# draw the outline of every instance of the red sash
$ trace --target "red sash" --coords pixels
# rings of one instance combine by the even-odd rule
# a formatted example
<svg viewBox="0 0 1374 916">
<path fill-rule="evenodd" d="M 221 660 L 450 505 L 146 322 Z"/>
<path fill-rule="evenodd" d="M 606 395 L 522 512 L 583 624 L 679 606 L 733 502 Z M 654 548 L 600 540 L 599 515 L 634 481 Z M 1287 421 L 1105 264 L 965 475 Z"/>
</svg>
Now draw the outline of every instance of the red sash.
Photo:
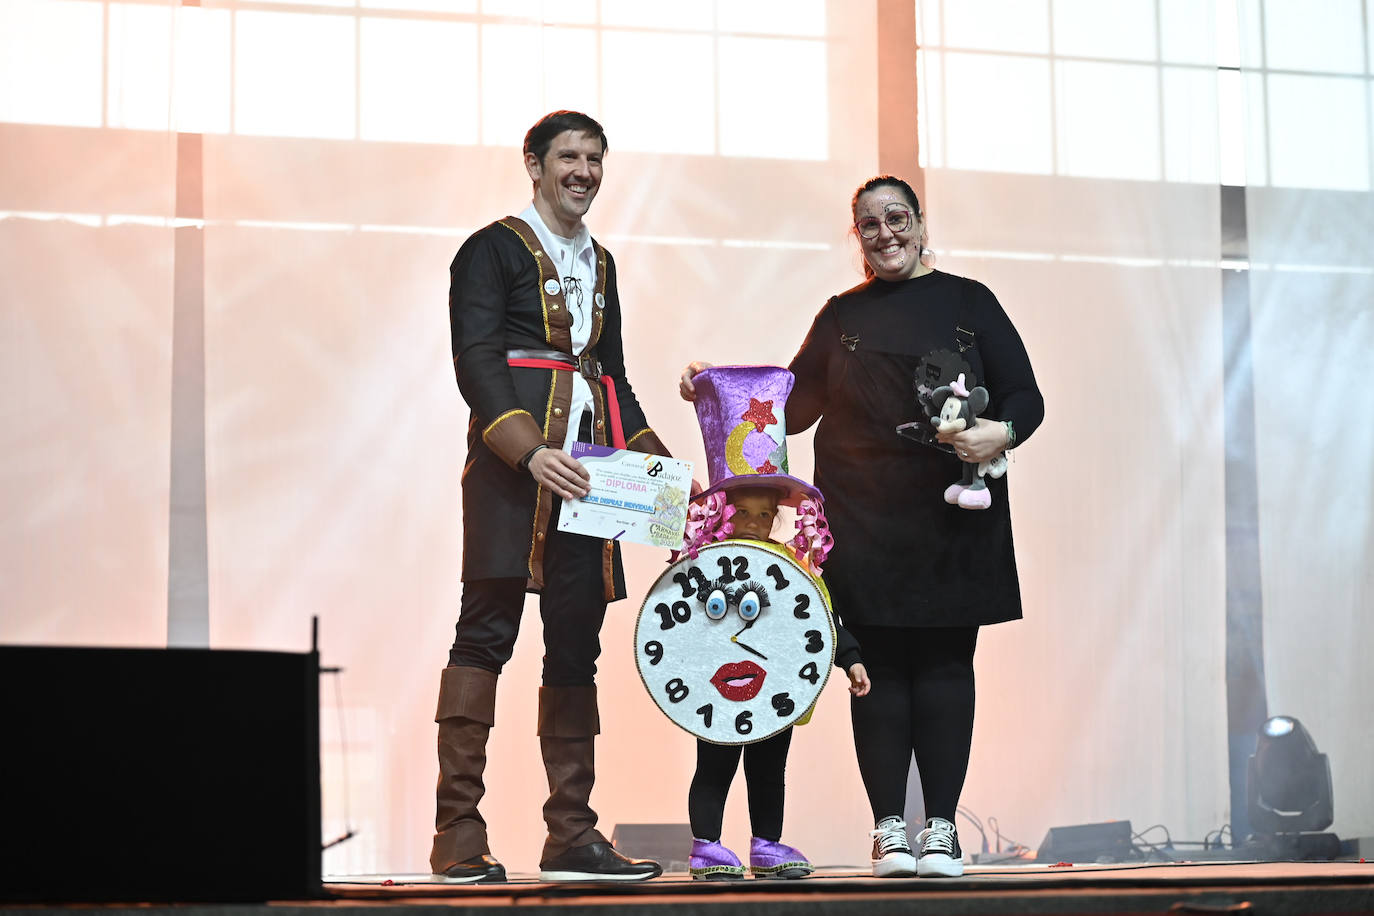
<svg viewBox="0 0 1374 916">
<path fill-rule="evenodd" d="M 607 403 L 607 411 L 609 415 L 611 442 L 615 448 L 622 449 L 626 447 L 614 380 L 610 375 L 602 374 L 598 379 L 606 387 Z M 508 366 L 515 367 L 548 369 L 558 371 L 579 371 L 579 365 L 575 362 L 550 359 L 524 358 L 507 358 Z"/>
</svg>

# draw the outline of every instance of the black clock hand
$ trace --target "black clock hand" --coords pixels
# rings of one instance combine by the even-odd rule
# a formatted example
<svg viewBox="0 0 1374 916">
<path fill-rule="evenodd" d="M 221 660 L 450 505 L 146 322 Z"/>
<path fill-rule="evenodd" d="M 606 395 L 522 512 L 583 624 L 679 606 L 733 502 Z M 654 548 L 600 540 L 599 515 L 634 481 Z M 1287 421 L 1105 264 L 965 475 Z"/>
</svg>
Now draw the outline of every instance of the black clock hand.
<svg viewBox="0 0 1374 916">
<path fill-rule="evenodd" d="M 767 660 L 767 656 L 743 643 L 738 641 L 737 637 L 732 637 L 731 641 L 744 650 L 764 660 Z"/>
</svg>

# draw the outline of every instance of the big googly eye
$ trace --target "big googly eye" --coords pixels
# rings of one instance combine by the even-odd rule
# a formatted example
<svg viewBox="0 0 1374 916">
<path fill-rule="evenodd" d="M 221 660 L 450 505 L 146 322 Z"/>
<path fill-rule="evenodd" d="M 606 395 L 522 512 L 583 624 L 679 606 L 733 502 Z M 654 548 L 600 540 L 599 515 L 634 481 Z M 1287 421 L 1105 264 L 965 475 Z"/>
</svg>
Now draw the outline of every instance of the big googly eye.
<svg viewBox="0 0 1374 916">
<path fill-rule="evenodd" d="M 738 607 L 738 611 L 741 618 L 747 621 L 752 621 L 758 617 L 761 609 L 761 604 L 758 596 L 754 591 L 750 590 L 743 593 L 740 597 Z"/>
<path fill-rule="evenodd" d="M 710 593 L 705 605 L 705 610 L 708 617 L 713 620 L 719 620 L 723 618 L 727 612 L 728 606 L 725 594 L 722 589 L 717 588 Z"/>
</svg>

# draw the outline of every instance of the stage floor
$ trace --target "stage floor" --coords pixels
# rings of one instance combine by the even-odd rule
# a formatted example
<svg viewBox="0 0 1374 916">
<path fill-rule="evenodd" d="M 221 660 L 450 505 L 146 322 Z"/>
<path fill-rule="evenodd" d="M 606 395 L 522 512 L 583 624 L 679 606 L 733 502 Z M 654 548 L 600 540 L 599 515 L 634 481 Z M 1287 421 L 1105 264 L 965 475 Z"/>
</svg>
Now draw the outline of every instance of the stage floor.
<svg viewBox="0 0 1374 916">
<path fill-rule="evenodd" d="M 430 883 L 428 875 L 329 876 L 319 899 L 177 904 L 155 903 L 0 904 L 0 914 L 88 916 L 94 911 L 137 910 L 132 916 L 431 916 L 438 905 L 454 916 L 536 908 L 560 916 L 611 916 L 646 913 L 668 916 L 780 916 L 784 914 L 824 914 L 828 916 L 884 916 L 902 914 L 941 916 L 1000 916 L 1004 914 L 1252 914 L 1270 916 L 1297 914 L 1374 914 L 1374 864 L 1351 861 L 1326 862 L 1199 862 L 1056 866 L 1029 864 L 972 867 L 959 879 L 877 879 L 855 868 L 825 868 L 808 879 L 693 883 L 685 873 L 670 873 L 652 881 L 633 884 L 545 884 L 534 875 L 513 875 L 509 883 L 497 885 L 451 885 Z"/>
<path fill-rule="evenodd" d="M 905 913 L 939 914 L 1166 913 L 1341 914 L 1374 913 L 1374 863 L 1338 862 L 1221 862 L 1053 866 L 1038 864 L 969 867 L 960 879 L 878 879 L 855 869 L 821 869 L 810 878 L 796 881 L 751 879 L 739 882 L 692 882 L 685 873 L 670 873 L 652 881 L 635 884 L 556 885 L 540 883 L 535 875 L 514 875 L 506 885 L 445 885 L 430 883 L 427 875 L 356 876 L 325 879 L 331 900 L 310 906 L 404 909 L 442 905 L 482 913 L 501 906 L 553 906 L 561 914 L 630 912 L 735 914 L 814 913 L 875 915 Z"/>
</svg>

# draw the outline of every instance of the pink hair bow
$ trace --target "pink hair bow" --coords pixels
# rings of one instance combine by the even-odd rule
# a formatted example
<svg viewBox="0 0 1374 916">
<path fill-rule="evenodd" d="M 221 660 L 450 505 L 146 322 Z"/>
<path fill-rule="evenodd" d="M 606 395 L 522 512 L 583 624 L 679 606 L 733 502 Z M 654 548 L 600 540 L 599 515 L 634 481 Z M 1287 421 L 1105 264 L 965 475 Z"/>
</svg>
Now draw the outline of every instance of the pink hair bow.
<svg viewBox="0 0 1374 916">
<path fill-rule="evenodd" d="M 796 527 L 800 530 L 789 543 L 799 561 L 809 560 L 818 576 L 822 571 L 821 564 L 825 561 L 834 544 L 821 502 L 805 497 L 797 508 Z"/>
<path fill-rule="evenodd" d="M 727 503 L 726 495 L 722 490 L 689 504 L 682 548 L 672 553 L 670 562 L 675 562 L 684 552 L 696 560 L 701 547 L 734 535 L 734 526 L 729 520 L 735 513 L 735 507 Z"/>
</svg>

